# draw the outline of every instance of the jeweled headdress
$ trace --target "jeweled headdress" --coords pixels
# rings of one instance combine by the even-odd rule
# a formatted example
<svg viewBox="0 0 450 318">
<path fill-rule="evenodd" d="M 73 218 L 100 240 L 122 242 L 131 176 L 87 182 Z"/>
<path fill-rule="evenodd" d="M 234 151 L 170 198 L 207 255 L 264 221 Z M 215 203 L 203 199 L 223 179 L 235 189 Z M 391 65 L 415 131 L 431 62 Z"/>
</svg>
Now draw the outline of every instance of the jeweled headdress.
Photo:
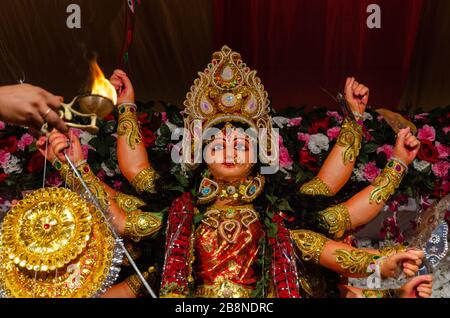
<svg viewBox="0 0 450 318">
<path fill-rule="evenodd" d="M 213 53 L 212 60 L 204 71 L 198 73 L 199 77 L 194 82 L 184 101 L 185 111 L 185 128 L 194 139 L 202 138 L 199 134 L 198 123 L 201 122 L 203 131 L 224 122 L 241 122 L 256 130 L 263 128 L 267 129 L 269 140 L 271 136 L 272 128 L 268 95 L 256 74 L 256 70 L 251 70 L 242 60 L 240 54 L 231 50 L 228 46 L 223 46 L 220 51 Z"/>
</svg>

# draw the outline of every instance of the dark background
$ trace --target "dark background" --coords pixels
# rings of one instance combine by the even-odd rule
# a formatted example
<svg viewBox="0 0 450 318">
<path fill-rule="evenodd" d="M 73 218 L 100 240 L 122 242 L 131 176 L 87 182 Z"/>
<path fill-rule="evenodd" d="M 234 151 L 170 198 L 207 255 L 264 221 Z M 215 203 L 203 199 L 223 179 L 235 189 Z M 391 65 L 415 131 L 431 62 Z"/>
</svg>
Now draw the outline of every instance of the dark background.
<svg viewBox="0 0 450 318">
<path fill-rule="evenodd" d="M 127 67 L 139 100 L 161 100 L 181 105 L 185 95 L 196 76 L 197 71 L 203 70 L 211 58 L 211 53 L 226 44 L 240 53 L 249 66 L 256 69 L 272 100 L 272 105 L 279 109 L 289 106 L 315 105 L 333 107 L 335 103 L 319 88 L 323 87 L 334 93 L 341 90 L 346 76 L 353 75 L 371 88 L 370 104 L 374 107 L 382 107 L 412 112 L 450 105 L 450 1 L 441 0 L 143 0 L 136 12 L 135 30 Z M 124 43 L 126 0 L 0 0 L 0 84 L 16 83 L 21 79 L 64 96 L 67 101 L 82 91 L 89 74 L 89 61 L 96 52 L 100 66 L 108 77 L 119 64 L 121 47 Z M 81 6 L 81 29 L 66 28 L 67 6 L 73 2 Z M 367 6 L 373 3 L 381 6 L 381 29 L 367 29 Z"/>
</svg>

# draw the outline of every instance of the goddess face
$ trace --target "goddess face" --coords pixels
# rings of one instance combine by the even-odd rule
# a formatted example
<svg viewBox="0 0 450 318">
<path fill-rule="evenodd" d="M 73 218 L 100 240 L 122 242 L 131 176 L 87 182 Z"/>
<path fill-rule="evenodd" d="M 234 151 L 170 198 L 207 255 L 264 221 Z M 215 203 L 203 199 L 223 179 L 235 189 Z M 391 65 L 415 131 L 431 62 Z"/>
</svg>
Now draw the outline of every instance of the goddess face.
<svg viewBox="0 0 450 318">
<path fill-rule="evenodd" d="M 256 148 L 251 138 L 241 129 L 231 128 L 227 128 L 226 131 L 222 130 L 215 134 L 212 141 L 204 148 L 204 157 L 210 171 L 216 181 L 229 182 L 234 182 L 244 179 L 250 174 L 252 166 L 256 161 Z"/>
</svg>

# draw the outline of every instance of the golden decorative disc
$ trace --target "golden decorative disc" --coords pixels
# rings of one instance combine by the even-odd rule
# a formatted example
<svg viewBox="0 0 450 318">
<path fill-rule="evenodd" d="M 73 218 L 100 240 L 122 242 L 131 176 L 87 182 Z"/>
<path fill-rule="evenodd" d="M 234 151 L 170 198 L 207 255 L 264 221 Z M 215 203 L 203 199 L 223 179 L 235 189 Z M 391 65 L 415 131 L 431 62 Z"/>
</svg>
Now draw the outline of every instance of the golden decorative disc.
<svg viewBox="0 0 450 318">
<path fill-rule="evenodd" d="M 90 238 L 92 223 L 91 209 L 88 203 L 77 194 L 65 188 L 43 188 L 29 194 L 9 211 L 4 220 L 2 228 L 2 237 L 5 255 L 17 265 L 28 270 L 39 271 L 55 270 L 63 267 L 80 255 Z"/>
<path fill-rule="evenodd" d="M 30 240 L 33 246 L 58 247 L 53 250 L 53 257 L 61 257 L 63 250 L 70 252 L 70 256 L 77 254 L 62 267 L 53 270 L 41 271 L 29 270 L 25 267 L 21 267 L 9 255 L 11 249 L 5 239 L 4 229 L 0 236 L 0 287 L 4 297 L 29 298 L 80 298 L 96 296 L 107 284 L 115 279 L 111 274 L 111 270 L 114 266 L 115 241 L 112 234 L 101 213 L 91 204 L 67 189 L 55 190 L 51 188 L 37 190 L 32 198 L 42 198 L 47 194 L 52 200 L 47 197 L 41 202 L 65 202 L 74 217 L 72 222 L 65 219 L 66 223 L 61 228 L 58 235 L 50 236 L 45 240 L 35 236 L 34 237 L 39 243 Z M 90 233 L 87 240 L 82 240 L 80 235 L 75 239 L 80 219 L 83 224 L 83 231 Z M 81 206 L 79 210 L 75 210 L 70 202 L 65 200 L 69 199 Z M 90 217 L 88 221 L 84 218 L 77 217 L 88 213 Z M 22 209 L 22 216 L 32 209 Z M 51 242 L 66 242 L 61 245 L 49 243 Z M 46 254 L 46 260 L 51 260 L 50 254 Z M 17 211 L 13 220 L 19 220 L 16 215 L 20 215 Z M 42 229 L 35 229 L 37 235 Z M 43 215 L 40 219 L 49 220 Z M 29 203 L 26 198 L 21 202 Z M 80 246 L 84 246 L 79 253 Z M 68 237 L 68 233 L 74 234 Z M 5 218 L 9 216 L 11 210 Z M 16 242 L 14 244 L 24 244 Z M 61 196 L 58 200 L 57 195 Z M 85 228 L 89 225 L 89 229 Z"/>
</svg>

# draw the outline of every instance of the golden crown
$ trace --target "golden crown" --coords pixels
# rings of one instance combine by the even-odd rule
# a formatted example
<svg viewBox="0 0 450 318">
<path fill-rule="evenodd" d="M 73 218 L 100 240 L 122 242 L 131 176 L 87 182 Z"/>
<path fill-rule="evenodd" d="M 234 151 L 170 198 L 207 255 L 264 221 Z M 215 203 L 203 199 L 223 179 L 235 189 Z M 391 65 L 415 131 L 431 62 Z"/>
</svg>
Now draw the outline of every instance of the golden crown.
<svg viewBox="0 0 450 318">
<path fill-rule="evenodd" d="M 271 128 L 271 120 L 269 114 L 269 106 L 268 93 L 265 91 L 260 79 L 256 75 L 256 71 L 251 69 L 242 61 L 239 53 L 233 51 L 227 46 L 223 46 L 220 51 L 213 53 L 212 60 L 204 71 L 198 73 L 199 77 L 194 82 L 186 96 L 184 103 L 185 109 L 185 127 L 192 133 L 194 132 L 193 123 L 196 120 L 201 120 L 204 130 L 222 122 L 230 122 L 235 121 L 244 123 L 253 128 Z"/>
</svg>

